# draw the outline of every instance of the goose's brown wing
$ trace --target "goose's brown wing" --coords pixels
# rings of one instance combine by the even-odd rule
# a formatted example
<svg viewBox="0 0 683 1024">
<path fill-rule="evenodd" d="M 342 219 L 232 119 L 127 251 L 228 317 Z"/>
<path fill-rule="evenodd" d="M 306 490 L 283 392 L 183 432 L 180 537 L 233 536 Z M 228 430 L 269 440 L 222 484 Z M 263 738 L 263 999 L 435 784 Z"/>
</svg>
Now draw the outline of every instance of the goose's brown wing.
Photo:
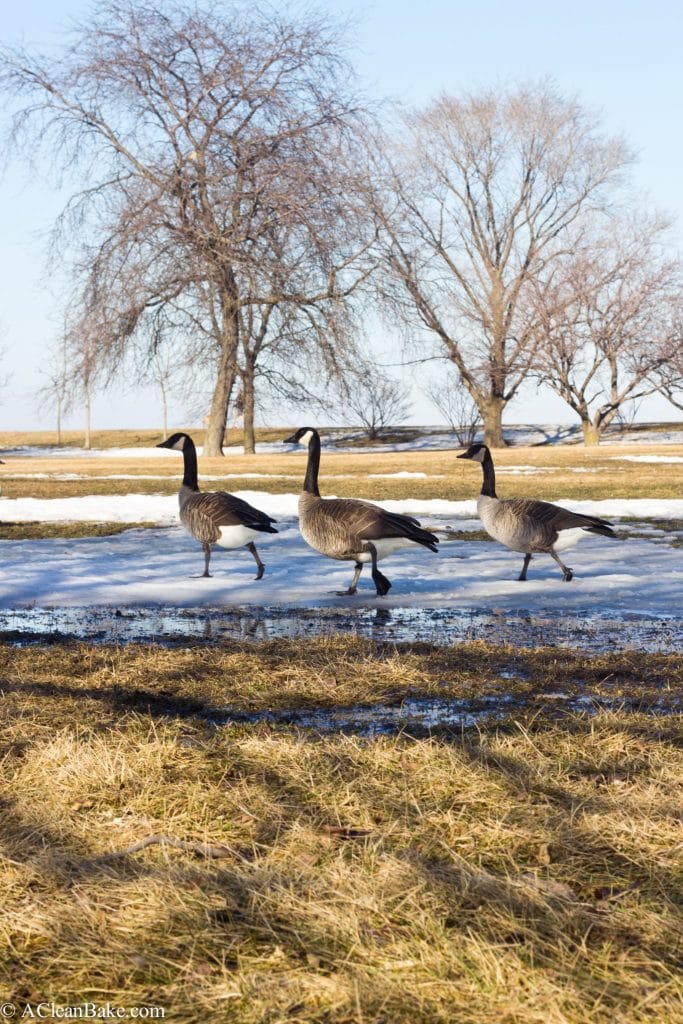
<svg viewBox="0 0 683 1024">
<path fill-rule="evenodd" d="M 554 542 L 557 538 L 558 533 L 564 530 L 580 528 L 608 536 L 615 536 L 611 523 L 601 518 L 573 512 L 555 504 L 538 500 L 526 499 L 510 499 L 501 503 L 517 517 L 526 517 L 539 530 L 545 534 L 550 542 Z"/>
<path fill-rule="evenodd" d="M 319 509 L 326 518 L 338 525 L 342 524 L 345 531 L 352 537 L 362 541 L 374 541 L 386 538 L 405 538 L 424 545 L 435 551 L 438 540 L 434 535 L 421 528 L 418 520 L 410 516 L 390 512 L 375 504 L 358 499 L 338 499 L 322 499 Z"/>
<path fill-rule="evenodd" d="M 244 500 L 226 492 L 208 492 L 194 494 L 186 504 L 183 510 L 183 519 L 191 526 L 198 529 L 200 524 L 203 532 L 207 534 L 206 539 L 212 542 L 220 538 L 220 527 L 241 525 L 260 532 L 277 533 L 272 525 L 276 520 L 252 506 Z"/>
</svg>

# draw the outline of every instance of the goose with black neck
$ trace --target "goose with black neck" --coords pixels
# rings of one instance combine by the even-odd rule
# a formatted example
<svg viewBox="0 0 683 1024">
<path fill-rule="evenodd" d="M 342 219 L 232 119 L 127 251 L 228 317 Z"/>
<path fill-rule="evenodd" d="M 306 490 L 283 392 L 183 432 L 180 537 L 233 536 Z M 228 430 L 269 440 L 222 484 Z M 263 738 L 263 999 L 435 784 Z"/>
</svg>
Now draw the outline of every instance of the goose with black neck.
<svg viewBox="0 0 683 1024">
<path fill-rule="evenodd" d="M 196 446 L 187 433 L 177 432 L 156 447 L 181 451 L 184 462 L 184 474 L 178 496 L 180 520 L 187 531 L 203 545 L 205 563 L 203 577 L 210 577 L 209 568 L 212 544 L 229 549 L 245 546 L 250 552 L 257 563 L 256 581 L 262 578 L 265 568 L 253 541 L 261 534 L 278 532 L 272 525 L 276 520 L 236 496 L 226 492 L 199 492 Z"/>
<path fill-rule="evenodd" d="M 535 499 L 514 499 L 500 500 L 496 494 L 494 463 L 489 448 L 483 444 L 475 443 L 456 458 L 479 462 L 483 472 L 482 488 L 477 503 L 478 514 L 487 533 L 510 549 L 524 554 L 524 562 L 518 581 L 526 581 L 528 566 L 535 553 L 548 553 L 562 569 L 564 582 L 572 581 L 574 571 L 561 561 L 558 552 L 572 547 L 587 534 L 595 534 L 614 539 L 619 539 L 610 522 L 600 518 L 573 512 L 555 504 Z"/>
<path fill-rule="evenodd" d="M 354 573 L 350 587 L 339 596 L 355 595 L 364 563 L 371 563 L 371 573 L 378 597 L 385 596 L 393 584 L 378 570 L 378 562 L 391 553 L 405 547 L 423 547 L 433 552 L 438 550 L 438 537 L 422 528 L 417 520 L 409 516 L 389 512 L 377 505 L 361 499 L 321 497 L 318 483 L 321 449 L 320 435 L 315 428 L 302 427 L 284 442 L 308 446 L 308 458 L 303 488 L 299 501 L 299 525 L 302 536 L 311 547 L 332 559 L 354 561 Z"/>
</svg>

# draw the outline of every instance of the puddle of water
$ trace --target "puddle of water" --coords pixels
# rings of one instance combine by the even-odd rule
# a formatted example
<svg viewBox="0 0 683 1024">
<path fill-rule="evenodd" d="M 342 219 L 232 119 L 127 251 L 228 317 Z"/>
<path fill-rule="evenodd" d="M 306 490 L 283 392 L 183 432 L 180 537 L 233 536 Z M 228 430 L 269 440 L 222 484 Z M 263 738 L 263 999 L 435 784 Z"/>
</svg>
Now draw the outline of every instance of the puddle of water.
<svg viewBox="0 0 683 1024">
<path fill-rule="evenodd" d="M 129 607 L 123 611 L 104 606 L 92 607 L 0 609 L 0 640 L 17 643 L 58 642 L 68 639 L 82 639 L 92 643 L 154 642 L 164 644 L 200 643 L 213 644 L 229 639 L 262 641 L 283 638 L 304 638 L 341 632 L 384 642 L 423 642 L 442 646 L 474 639 L 520 647 L 542 646 L 577 647 L 588 653 L 633 648 L 645 651 L 683 651 L 683 618 L 648 617 L 629 614 L 620 617 L 587 609 L 570 614 L 564 611 L 536 613 L 504 609 L 399 608 L 315 609 L 268 606 L 260 608 L 213 608 Z M 501 672 L 505 679 L 521 675 L 513 662 Z"/>
<path fill-rule="evenodd" d="M 456 699 L 410 698 L 397 705 L 358 705 L 349 707 L 270 711 L 246 713 L 230 709 L 211 717 L 215 725 L 265 723 L 276 726 L 293 727 L 322 734 L 347 733 L 369 736 L 406 731 L 423 734 L 439 729 L 466 729 L 493 717 L 501 717 L 492 707 L 475 709 L 474 702 Z M 503 698 L 498 702 L 502 709 L 513 698 Z"/>
<path fill-rule="evenodd" d="M 561 715 L 576 712 L 593 715 L 600 710 L 644 710 L 648 713 L 662 715 L 675 714 L 676 708 L 659 703 L 644 709 L 635 701 L 613 700 L 594 694 L 575 695 L 555 693 L 551 695 L 538 695 L 522 701 L 512 695 L 488 696 L 476 699 L 408 698 L 398 704 L 357 705 L 348 707 L 268 710 L 248 713 L 232 708 L 218 709 L 207 717 L 212 724 L 221 727 L 231 724 L 239 725 L 265 723 L 278 728 L 292 728 L 323 735 L 341 733 L 369 737 L 404 732 L 418 737 L 437 732 L 453 733 L 505 720 L 541 703 L 549 696 L 559 703 L 553 714 Z"/>
</svg>

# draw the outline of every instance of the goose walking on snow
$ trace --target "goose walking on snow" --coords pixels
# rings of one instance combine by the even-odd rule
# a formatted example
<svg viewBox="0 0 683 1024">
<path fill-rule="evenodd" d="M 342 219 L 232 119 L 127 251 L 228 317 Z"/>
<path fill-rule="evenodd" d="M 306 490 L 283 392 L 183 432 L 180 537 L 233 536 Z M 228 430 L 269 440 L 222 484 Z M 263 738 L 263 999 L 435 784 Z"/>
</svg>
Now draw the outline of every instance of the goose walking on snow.
<svg viewBox="0 0 683 1024">
<path fill-rule="evenodd" d="M 565 581 L 573 580 L 573 570 L 562 562 L 557 552 L 573 546 L 584 536 L 591 533 L 618 539 L 610 523 L 600 518 L 572 512 L 557 505 L 540 500 L 524 499 L 501 500 L 496 496 L 494 466 L 490 451 L 485 444 L 474 444 L 456 458 L 474 460 L 482 465 L 483 483 L 477 506 L 478 514 L 487 533 L 511 549 L 524 554 L 524 564 L 518 581 L 526 581 L 528 565 L 534 553 L 547 553 L 559 564 Z"/>
<path fill-rule="evenodd" d="M 318 432 L 312 428 L 301 428 L 284 443 L 308 445 L 308 459 L 303 491 L 299 499 L 299 522 L 301 534 L 311 547 L 330 558 L 353 561 L 355 566 L 352 582 L 343 595 L 356 594 L 357 585 L 364 563 L 370 562 L 377 596 L 385 596 L 393 584 L 378 570 L 377 562 L 394 551 L 404 547 L 422 546 L 436 553 L 438 540 L 433 534 L 421 528 L 419 522 L 411 517 L 389 512 L 370 502 L 358 499 L 339 498 L 325 499 L 320 496 L 318 481 L 321 445 Z"/>
<path fill-rule="evenodd" d="M 180 450 L 184 460 L 184 476 L 179 492 L 179 513 L 182 524 L 189 533 L 203 545 L 205 560 L 203 577 L 210 577 L 209 566 L 212 544 L 229 549 L 244 546 L 252 553 L 257 565 L 257 580 L 262 578 L 265 567 L 260 558 L 253 540 L 260 534 L 279 532 L 271 525 L 275 520 L 238 497 L 226 492 L 200 492 L 198 485 L 196 448 L 192 438 L 184 433 L 176 433 L 156 447 Z"/>
</svg>

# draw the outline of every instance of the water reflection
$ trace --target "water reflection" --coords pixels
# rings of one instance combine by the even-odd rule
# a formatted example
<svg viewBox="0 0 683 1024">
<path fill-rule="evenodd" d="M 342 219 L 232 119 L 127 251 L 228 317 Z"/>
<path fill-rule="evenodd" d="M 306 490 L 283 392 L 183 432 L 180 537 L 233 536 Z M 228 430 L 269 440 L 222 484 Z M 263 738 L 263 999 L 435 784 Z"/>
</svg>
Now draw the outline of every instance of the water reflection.
<svg viewBox="0 0 683 1024">
<path fill-rule="evenodd" d="M 348 633 L 382 642 L 422 642 L 445 645 L 472 639 L 524 647 L 544 645 L 577 647 L 593 652 L 629 648 L 650 651 L 683 650 L 683 619 L 629 615 L 628 619 L 588 609 L 569 614 L 545 609 L 542 613 L 497 608 L 475 609 L 388 607 L 327 608 L 255 607 L 227 608 L 130 607 L 120 611 L 109 607 L 0 609 L 0 640 L 21 643 L 83 639 L 96 643 L 158 642 L 163 644 L 194 643 L 216 644 L 227 639 L 262 641 L 283 638 L 308 638 L 323 634 Z"/>
</svg>

